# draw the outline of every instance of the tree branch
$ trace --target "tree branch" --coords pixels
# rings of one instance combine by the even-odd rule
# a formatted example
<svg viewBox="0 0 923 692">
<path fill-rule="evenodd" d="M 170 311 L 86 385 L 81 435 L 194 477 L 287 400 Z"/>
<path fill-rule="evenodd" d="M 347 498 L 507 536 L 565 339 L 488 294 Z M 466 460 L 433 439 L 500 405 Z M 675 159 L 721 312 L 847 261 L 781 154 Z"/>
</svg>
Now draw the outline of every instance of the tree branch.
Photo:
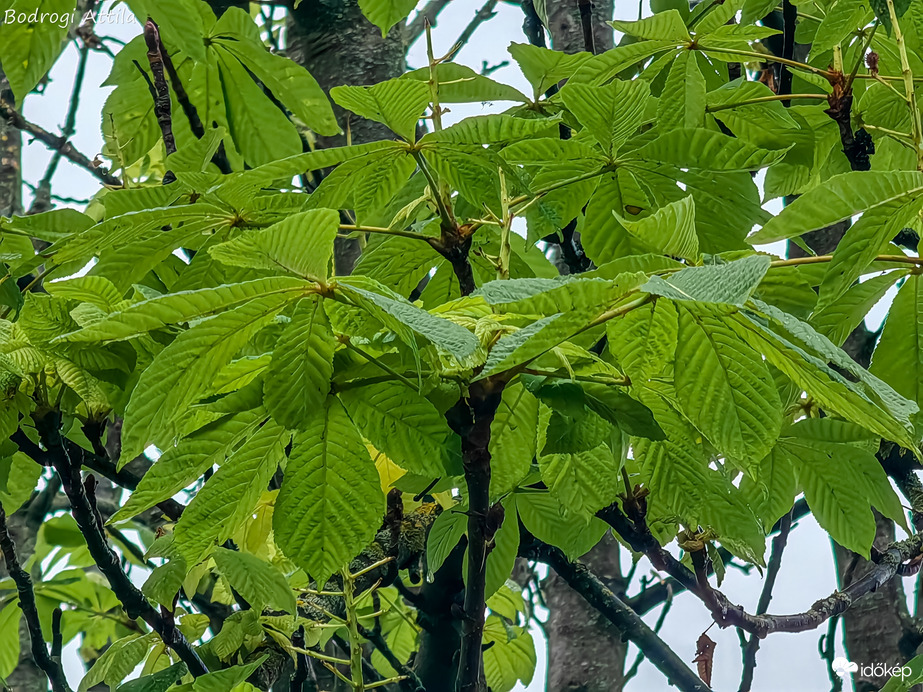
<svg viewBox="0 0 923 692">
<path fill-rule="evenodd" d="M 171 102 L 169 88 L 165 77 L 162 44 L 157 26 L 149 16 L 143 30 L 144 37 L 148 50 L 147 55 L 153 77 L 154 93 L 154 113 L 161 131 L 167 155 L 177 152 L 172 128 L 171 111 Z"/>
<path fill-rule="evenodd" d="M 436 25 L 438 16 L 449 4 L 450 0 L 430 0 L 425 7 L 416 14 L 407 27 L 405 43 L 408 47 L 412 45 L 423 35 L 427 21 L 432 26 Z"/>
<path fill-rule="evenodd" d="M 186 664 L 190 672 L 196 677 L 208 673 L 208 669 L 182 633 L 160 615 L 122 569 L 118 556 L 108 544 L 102 519 L 95 504 L 96 479 L 91 475 L 83 482 L 79 460 L 71 459 L 60 435 L 60 413 L 52 411 L 35 421 L 42 441 L 48 452 L 52 464 L 61 479 L 64 490 L 70 502 L 72 515 L 87 543 L 89 551 L 101 573 L 105 576 L 113 592 L 122 604 L 131 620 L 141 617 Z"/>
<path fill-rule="evenodd" d="M 789 511 L 782 520 L 782 527 L 778 535 L 773 539 L 771 556 L 768 565 L 762 591 L 757 606 L 757 614 L 763 614 L 767 612 L 775 583 L 781 564 L 782 555 L 788 539 L 792 524 L 792 511 Z M 756 657 L 760 644 L 760 639 L 752 634 L 746 644 L 743 654 L 743 670 L 740 688 L 740 692 L 749 692 L 752 686 L 754 672 L 756 665 Z"/>
<path fill-rule="evenodd" d="M 15 546 L 8 529 L 5 511 L 0 504 L 0 546 L 10 575 L 17 587 L 20 607 L 26 620 L 30 636 L 32 656 L 35 662 L 48 678 L 54 692 L 71 692 L 59 659 L 57 662 L 50 656 L 43 636 L 33 589 L 31 578 L 19 563 L 15 550 Z"/>
<path fill-rule="evenodd" d="M 609 589 L 583 564 L 570 562 L 559 548 L 536 543 L 532 549 L 532 558 L 546 563 L 576 591 L 623 633 L 624 637 L 635 643 L 644 654 L 667 678 L 670 684 L 676 686 L 683 692 L 706 692 L 710 689 L 644 621 Z"/>
<path fill-rule="evenodd" d="M 830 618 L 844 612 L 855 602 L 901 573 L 905 562 L 923 554 L 923 534 L 918 534 L 904 541 L 895 542 L 879 553 L 877 563 L 867 572 L 843 589 L 815 602 L 808 611 L 787 615 L 749 614 L 741 607 L 732 603 L 723 593 L 710 587 L 703 588 L 696 575 L 659 544 L 645 524 L 643 499 L 632 497 L 625 501 L 627 516 L 615 505 L 601 510 L 596 515 L 611 525 L 637 552 L 643 552 L 657 569 L 667 572 L 685 588 L 696 595 L 710 610 L 716 623 L 722 628 L 735 626 L 762 639 L 773 632 L 799 632 L 815 629 Z"/>
<path fill-rule="evenodd" d="M 106 185 L 114 187 L 122 187 L 122 180 L 111 175 L 104 169 L 94 164 L 88 157 L 76 150 L 66 137 L 54 135 L 41 127 L 28 121 L 8 103 L 0 98 L 0 116 L 8 120 L 12 126 L 31 135 L 54 151 L 60 151 L 62 156 L 78 166 L 83 168 Z"/>
</svg>

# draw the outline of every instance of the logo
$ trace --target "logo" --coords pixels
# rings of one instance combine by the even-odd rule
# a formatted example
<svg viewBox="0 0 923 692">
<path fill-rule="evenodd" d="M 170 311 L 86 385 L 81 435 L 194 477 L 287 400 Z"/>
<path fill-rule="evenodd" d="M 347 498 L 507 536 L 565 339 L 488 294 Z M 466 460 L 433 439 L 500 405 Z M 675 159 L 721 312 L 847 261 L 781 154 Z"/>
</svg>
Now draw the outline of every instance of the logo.
<svg viewBox="0 0 923 692">
<path fill-rule="evenodd" d="M 901 682 L 913 677 L 913 670 L 908 666 L 894 666 L 878 663 L 860 665 L 843 657 L 837 657 L 831 662 L 831 667 L 834 673 L 841 678 L 845 678 L 852 673 L 856 673 L 863 678 L 900 678 Z M 912 682 L 918 682 L 915 678 Z"/>
<path fill-rule="evenodd" d="M 836 657 L 832 663 L 832 669 L 837 676 L 844 678 L 850 673 L 856 672 L 858 669 L 858 664 L 854 662 L 849 661 L 844 657 Z"/>
</svg>

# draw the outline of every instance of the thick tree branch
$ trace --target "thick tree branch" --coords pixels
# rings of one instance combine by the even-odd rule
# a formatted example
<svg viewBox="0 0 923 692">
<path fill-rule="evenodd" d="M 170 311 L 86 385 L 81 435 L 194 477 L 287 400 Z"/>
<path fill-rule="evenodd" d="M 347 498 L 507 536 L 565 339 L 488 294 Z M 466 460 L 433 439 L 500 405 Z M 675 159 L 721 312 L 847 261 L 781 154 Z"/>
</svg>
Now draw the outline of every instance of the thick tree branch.
<svg viewBox="0 0 923 692">
<path fill-rule="evenodd" d="M 54 151 L 60 151 L 62 156 L 78 166 L 82 167 L 106 185 L 114 187 L 122 187 L 122 181 L 118 178 L 109 174 L 106 170 L 96 165 L 87 157 L 75 148 L 66 137 L 54 135 L 41 127 L 28 121 L 8 103 L 0 98 L 0 116 L 7 120 L 14 127 L 31 135 Z"/>
<path fill-rule="evenodd" d="M 644 621 L 626 604 L 622 601 L 582 564 L 570 562 L 560 549 L 542 544 L 533 544 L 530 557 L 546 563 L 576 591 L 620 630 L 626 638 L 635 643 L 644 654 L 667 678 L 670 683 L 684 692 L 706 692 L 710 689 Z"/>
<path fill-rule="evenodd" d="M 131 619 L 141 617 L 183 661 L 194 676 L 204 675 L 209 671 L 193 648 L 178 629 L 160 615 L 122 569 L 118 556 L 108 544 L 102 519 L 94 501 L 96 481 L 91 475 L 83 482 L 79 460 L 71 458 L 60 434 L 60 415 L 56 412 L 49 412 L 36 421 L 43 444 L 48 451 L 52 465 L 61 479 L 64 490 L 70 502 L 72 515 L 87 543 L 89 551 L 101 573 L 105 576 L 113 592 L 122 604 Z"/>
<path fill-rule="evenodd" d="M 55 660 L 49 655 L 42 631 L 31 579 L 29 575 L 19 563 L 15 550 L 15 546 L 9 532 L 4 509 L 0 504 L 0 546 L 10 575 L 17 587 L 20 607 L 26 620 L 30 636 L 32 656 L 35 662 L 47 676 L 54 692 L 71 692 L 59 659 Z"/>
</svg>

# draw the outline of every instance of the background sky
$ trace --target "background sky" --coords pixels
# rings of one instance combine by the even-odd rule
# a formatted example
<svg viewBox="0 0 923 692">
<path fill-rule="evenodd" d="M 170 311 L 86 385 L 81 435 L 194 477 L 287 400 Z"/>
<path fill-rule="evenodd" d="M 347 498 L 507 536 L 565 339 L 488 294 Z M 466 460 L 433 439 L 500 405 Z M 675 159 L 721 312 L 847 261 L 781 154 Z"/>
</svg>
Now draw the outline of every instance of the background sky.
<svg viewBox="0 0 923 692">
<path fill-rule="evenodd" d="M 830 540 L 810 516 L 793 527 L 774 591 L 770 613 L 802 612 L 836 588 Z M 776 633 L 763 641 L 759 652 L 753 692 L 815 692 L 831 688 L 826 668 L 818 653 L 818 639 L 827 629 L 797 634 Z M 495 17 L 479 27 L 472 40 L 460 50 L 455 60 L 480 71 L 485 63 L 491 67 L 507 60 L 510 64 L 494 71 L 490 77 L 530 93 L 529 85 L 506 50 L 510 42 L 527 42 L 521 28 L 523 12 L 516 6 L 500 3 Z M 76 135 L 71 139 L 77 148 L 91 158 L 103 148 L 100 126 L 103 103 L 111 89 L 100 86 L 111 68 L 111 59 L 101 52 L 90 52 L 76 123 Z M 27 118 L 54 133 L 61 132 L 79 53 L 72 44 L 57 63 L 43 94 L 28 96 L 23 109 Z M 660 636 L 692 667 L 697 638 L 712 622 L 707 610 L 695 597 L 683 593 L 676 598 Z M 717 691 L 737 691 L 743 666 L 737 632 L 713 627 L 707 633 L 717 644 L 714 662 L 713 688 Z M 436 54 L 447 52 L 483 3 L 478 0 L 453 0 L 440 16 L 433 30 Z M 82 169 L 62 159 L 53 186 L 54 194 L 86 200 L 99 190 L 98 182 Z M 748 576 L 730 568 L 722 588 L 732 601 L 744 605 L 749 612 L 755 610 L 762 582 L 756 569 Z M 51 155 L 43 144 L 25 141 L 22 166 L 25 179 L 34 183 L 41 177 Z M 648 662 L 644 662 L 628 690 L 651 692 L 668 689 L 664 677 Z M 541 630 L 533 629 L 539 663 L 531 686 L 517 688 L 534 692 L 544 690 L 546 655 Z M 509 104 L 455 105 L 446 120 L 449 124 L 465 116 L 505 109 Z M 140 31 L 140 24 L 99 24 L 97 33 L 127 41 Z M 73 644 L 65 652 L 65 667 L 75 689 L 84 671 Z M 411 69 L 426 65 L 425 41 L 418 41 L 409 51 L 408 61 Z M 616 16 L 620 19 L 637 19 L 638 3 L 616 0 Z M 870 328 L 877 328 L 893 295 L 893 290 L 869 317 Z M 636 571 L 636 578 L 652 573 L 646 558 Z M 645 620 L 653 627 L 660 609 L 647 614 Z M 837 655 L 843 655 L 841 627 L 837 633 Z M 628 657 L 629 666 L 637 651 L 632 645 Z M 905 589 L 912 594 L 913 581 L 905 581 Z M 777 213 L 780 205 L 771 203 L 766 208 Z M 640 9 L 646 16 L 650 9 L 645 1 Z M 623 564 L 630 565 L 630 555 L 625 551 Z M 770 251 L 780 253 L 785 249 L 771 246 Z M 32 200 L 26 190 L 25 207 Z M 629 593 L 635 593 L 639 585 L 633 584 Z M 884 661 L 892 665 L 903 662 Z"/>
</svg>

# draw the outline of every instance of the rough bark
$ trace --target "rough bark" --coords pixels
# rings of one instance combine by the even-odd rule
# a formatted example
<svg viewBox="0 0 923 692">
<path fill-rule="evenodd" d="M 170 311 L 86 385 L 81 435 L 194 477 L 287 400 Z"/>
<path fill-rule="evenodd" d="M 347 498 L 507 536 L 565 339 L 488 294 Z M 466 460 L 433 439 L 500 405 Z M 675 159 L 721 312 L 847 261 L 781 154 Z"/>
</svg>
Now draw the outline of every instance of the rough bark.
<svg viewBox="0 0 923 692">
<path fill-rule="evenodd" d="M 622 689 L 627 646 L 617 629 L 598 611 L 591 606 L 562 579 L 552 571 L 542 584 L 543 593 L 550 612 L 546 629 L 548 644 L 548 662 L 546 684 L 547 692 L 617 692 Z M 587 50 L 578 0 L 556 0 L 547 4 L 552 49 L 573 53 Z M 619 561 L 619 546 L 615 540 L 608 536 L 581 560 L 617 594 L 624 590 Z M 600 53 L 613 47 L 613 33 L 606 23 L 613 15 L 612 0 L 600 0 L 592 5 L 592 26 L 595 51 Z"/>
<path fill-rule="evenodd" d="M 287 55 L 310 72 L 326 92 L 338 85 L 369 85 L 400 76 L 405 67 L 405 50 L 401 24 L 396 25 L 383 39 L 380 31 L 364 17 L 356 0 L 303 0 L 297 10 L 289 12 Z M 334 111 L 344 134 L 332 136 L 318 136 L 317 147 L 344 146 L 348 141 L 359 143 L 395 138 L 394 134 L 384 125 L 350 114 L 334 103 Z M 338 276 L 350 273 L 361 251 L 358 241 L 337 240 L 335 251 L 335 268 Z"/>
<path fill-rule="evenodd" d="M 627 646 L 617 628 L 552 570 L 541 584 L 550 615 L 545 627 L 548 640 L 548 660 L 546 687 L 547 692 L 614 692 L 622 689 Z M 605 538 L 581 560 L 614 594 L 621 594 L 624 589 L 619 557 L 619 544 L 608 533 Z"/>
<path fill-rule="evenodd" d="M 18 129 L 7 123 L 5 119 L 0 118 L 0 216 L 9 216 L 22 213 L 21 198 L 22 183 L 21 166 L 21 135 Z M 14 100 L 8 82 L 0 71 L 0 99 L 11 104 Z"/>
<path fill-rule="evenodd" d="M 568 53 L 586 51 L 580 8 L 577 0 L 554 0 L 547 3 L 548 20 L 552 41 L 551 48 Z M 610 27 L 605 23 L 613 18 L 613 0 L 599 0 L 592 3 L 591 15 L 595 52 L 600 53 L 612 48 L 614 44 L 614 35 Z"/>
</svg>

